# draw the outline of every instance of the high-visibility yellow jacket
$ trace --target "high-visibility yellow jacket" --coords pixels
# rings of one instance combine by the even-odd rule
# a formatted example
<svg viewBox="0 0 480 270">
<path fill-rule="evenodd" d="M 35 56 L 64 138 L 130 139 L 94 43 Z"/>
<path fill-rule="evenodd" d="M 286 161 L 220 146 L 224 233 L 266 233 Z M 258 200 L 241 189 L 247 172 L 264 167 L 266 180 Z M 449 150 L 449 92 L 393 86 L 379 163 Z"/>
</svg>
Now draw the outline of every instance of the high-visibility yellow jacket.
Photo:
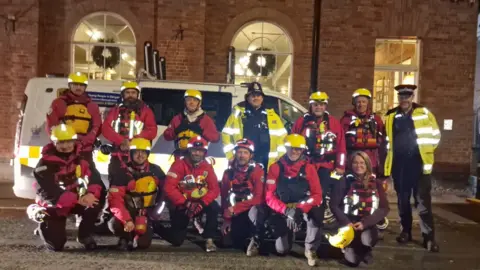
<svg viewBox="0 0 480 270">
<path fill-rule="evenodd" d="M 433 114 L 426 108 L 414 103 L 413 106 L 412 118 L 417 136 L 416 142 L 423 162 L 423 174 L 431 174 L 434 162 L 434 152 L 440 142 L 441 134 L 436 120 Z M 386 119 L 387 151 L 387 155 L 385 163 L 385 175 L 387 176 L 391 175 L 394 149 L 395 145 L 393 145 L 393 125 L 395 117 L 399 114 L 397 113 L 398 107 L 387 112 Z"/>
<path fill-rule="evenodd" d="M 270 147 L 268 167 L 279 159 L 286 151 L 284 144 L 284 139 L 287 133 L 282 121 L 273 109 L 266 109 L 267 117 L 267 122 L 270 138 Z M 235 106 L 232 113 L 229 117 L 222 131 L 222 140 L 224 147 L 224 151 L 228 160 L 233 160 L 233 151 L 236 141 L 243 138 L 243 125 L 242 118 L 244 117 L 245 109 L 244 107 Z"/>
</svg>

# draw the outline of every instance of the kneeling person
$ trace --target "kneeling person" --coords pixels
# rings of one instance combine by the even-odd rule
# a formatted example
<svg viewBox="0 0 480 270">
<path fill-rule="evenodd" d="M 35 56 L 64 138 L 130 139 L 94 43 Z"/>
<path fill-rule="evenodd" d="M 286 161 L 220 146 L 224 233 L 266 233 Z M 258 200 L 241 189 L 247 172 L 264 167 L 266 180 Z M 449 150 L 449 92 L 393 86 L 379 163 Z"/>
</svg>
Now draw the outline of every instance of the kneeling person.
<svg viewBox="0 0 480 270">
<path fill-rule="evenodd" d="M 152 237 L 152 230 L 150 225 L 147 221 L 147 208 L 151 207 L 155 205 L 158 187 L 165 177 L 164 173 L 159 166 L 148 162 L 148 158 L 151 148 L 151 142 L 142 138 L 134 138 L 130 143 L 130 161 L 123 167 L 119 170 L 115 171 L 111 178 L 112 180 L 108 198 L 110 209 L 114 216 L 109 223 L 109 228 L 113 234 L 120 238 L 118 245 L 121 249 L 128 250 L 135 248 L 143 249 L 147 248 L 151 245 Z"/>
<path fill-rule="evenodd" d="M 187 145 L 188 151 L 186 157 L 177 159 L 173 164 L 167 174 L 164 190 L 170 204 L 169 208 L 171 223 L 171 231 L 162 236 L 164 238 L 175 246 L 180 246 L 183 242 L 186 236 L 188 224 L 192 218 L 197 217 L 205 213 L 207 219 L 202 235 L 206 240 L 206 252 L 216 251 L 216 247 L 213 242 L 213 238 L 216 232 L 218 224 L 217 218 L 220 208 L 218 204 L 215 200 L 218 196 L 220 192 L 218 181 L 213 168 L 211 164 L 206 161 L 205 157 L 208 147 L 207 141 L 198 135 L 190 139 Z"/>
<path fill-rule="evenodd" d="M 222 232 L 225 238 L 232 237 L 234 247 L 244 248 L 245 238 L 250 238 L 250 243 L 247 248 L 247 256 L 257 255 L 262 235 L 263 218 L 259 216 L 263 214 L 260 205 L 263 200 L 263 187 L 264 171 L 262 165 L 257 164 L 253 161 L 254 143 L 247 139 L 242 139 L 236 142 L 234 150 L 234 159 L 229 167 L 223 175 L 221 192 L 224 223 L 222 227 Z"/>
<path fill-rule="evenodd" d="M 323 212 L 320 207 L 322 203 L 322 191 L 316 170 L 314 166 L 307 162 L 304 156 L 304 152 L 306 148 L 306 141 L 304 137 L 298 134 L 290 134 L 285 139 L 286 154 L 270 167 L 266 183 L 266 201 L 268 206 L 276 213 L 269 218 L 269 222 L 272 227 L 273 233 L 277 239 L 275 245 L 277 252 L 281 254 L 286 254 L 292 249 L 293 234 L 299 230 L 301 225 L 302 221 L 307 220 L 307 233 L 305 241 L 305 255 L 310 266 L 315 266 L 317 259 L 316 251 L 320 244 L 321 240 L 320 227 L 323 222 Z"/>
<path fill-rule="evenodd" d="M 92 236 L 94 230 L 97 217 L 102 207 L 99 201 L 103 185 L 102 181 L 96 174 L 92 174 L 88 162 L 81 157 L 81 148 L 77 141 L 77 135 L 73 127 L 61 124 L 52 128 L 51 137 L 52 143 L 45 146 L 42 151 L 42 157 L 34 171 L 34 176 L 36 180 L 37 195 L 36 204 L 29 205 L 27 212 L 30 218 L 40 224 L 38 230 L 48 250 L 58 251 L 62 250 L 67 240 L 66 229 L 66 220 L 69 215 L 76 214 L 82 217 L 78 230 L 77 241 L 83 245 L 88 250 L 96 249 L 96 243 Z"/>
</svg>

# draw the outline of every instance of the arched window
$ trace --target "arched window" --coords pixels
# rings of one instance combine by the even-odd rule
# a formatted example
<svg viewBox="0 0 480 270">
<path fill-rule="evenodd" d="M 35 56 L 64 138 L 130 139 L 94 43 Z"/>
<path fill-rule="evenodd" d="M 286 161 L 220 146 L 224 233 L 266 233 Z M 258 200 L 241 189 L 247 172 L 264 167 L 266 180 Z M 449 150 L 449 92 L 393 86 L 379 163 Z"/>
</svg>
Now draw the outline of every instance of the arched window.
<svg viewBox="0 0 480 270">
<path fill-rule="evenodd" d="M 231 45 L 235 48 L 235 83 L 238 84 L 245 82 L 259 81 L 264 88 L 277 91 L 287 95 L 291 95 L 292 67 L 292 46 L 289 36 L 279 27 L 271 23 L 263 22 L 253 22 L 244 26 L 238 31 L 233 40 Z"/>
<path fill-rule="evenodd" d="M 72 42 L 72 72 L 82 72 L 88 74 L 89 78 L 96 79 L 112 80 L 123 79 L 134 79 L 136 70 L 136 41 L 135 36 L 131 27 L 127 21 L 118 15 L 111 13 L 95 13 L 86 17 L 80 22 L 75 30 Z"/>
</svg>

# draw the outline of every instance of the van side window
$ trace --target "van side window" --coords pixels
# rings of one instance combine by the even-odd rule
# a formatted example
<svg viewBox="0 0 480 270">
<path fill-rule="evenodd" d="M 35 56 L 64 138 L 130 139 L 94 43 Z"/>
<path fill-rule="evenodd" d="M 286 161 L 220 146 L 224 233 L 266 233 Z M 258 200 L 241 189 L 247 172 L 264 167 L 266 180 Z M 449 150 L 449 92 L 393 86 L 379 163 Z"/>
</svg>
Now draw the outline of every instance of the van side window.
<svg viewBox="0 0 480 270">
<path fill-rule="evenodd" d="M 168 126 L 173 117 L 184 110 L 184 90 L 152 88 L 142 88 L 142 94 L 141 92 L 142 100 L 153 110 L 158 125 Z M 205 113 L 211 117 L 215 123 L 218 130 L 222 130 L 231 112 L 232 104 L 232 97 L 231 93 L 213 92 L 202 91 L 203 102 L 201 106 Z"/>
<path fill-rule="evenodd" d="M 284 124 L 284 125 L 287 130 L 289 134 L 295 122 L 299 117 L 303 117 L 303 113 L 301 110 L 290 103 L 284 100 L 280 100 L 280 109 L 281 113 L 280 115 Z"/>
</svg>

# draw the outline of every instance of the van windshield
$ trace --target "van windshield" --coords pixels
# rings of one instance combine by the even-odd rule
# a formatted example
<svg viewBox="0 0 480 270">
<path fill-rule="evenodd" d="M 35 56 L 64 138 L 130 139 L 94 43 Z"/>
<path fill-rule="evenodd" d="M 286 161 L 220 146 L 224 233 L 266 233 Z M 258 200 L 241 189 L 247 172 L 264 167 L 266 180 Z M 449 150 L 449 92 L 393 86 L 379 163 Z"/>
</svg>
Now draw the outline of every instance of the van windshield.
<svg viewBox="0 0 480 270">
<path fill-rule="evenodd" d="M 153 110 L 158 125 L 168 126 L 173 117 L 184 110 L 184 90 L 156 88 L 142 88 L 142 100 Z M 203 99 L 202 104 L 202 108 L 206 114 L 210 116 L 216 124 L 217 130 L 222 130 L 231 112 L 232 104 L 232 94 L 230 93 L 214 92 L 202 91 L 202 95 Z"/>
</svg>

